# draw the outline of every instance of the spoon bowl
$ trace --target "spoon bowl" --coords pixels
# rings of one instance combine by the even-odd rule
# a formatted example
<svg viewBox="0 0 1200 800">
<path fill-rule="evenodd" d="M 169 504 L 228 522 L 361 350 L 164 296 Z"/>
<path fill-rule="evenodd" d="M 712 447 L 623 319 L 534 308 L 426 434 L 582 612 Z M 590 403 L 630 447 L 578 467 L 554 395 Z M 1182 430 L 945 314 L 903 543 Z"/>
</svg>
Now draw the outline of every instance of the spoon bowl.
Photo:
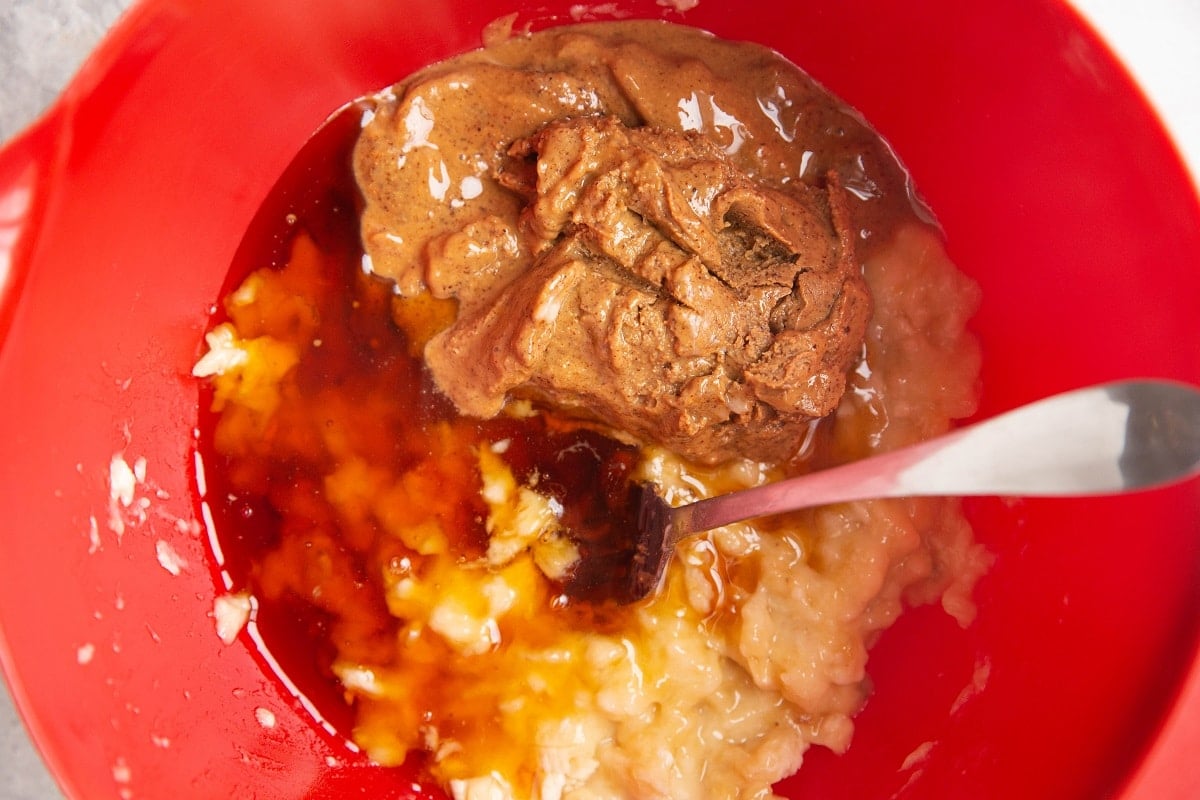
<svg viewBox="0 0 1200 800">
<path fill-rule="evenodd" d="M 735 522 L 827 504 L 878 498 L 929 496 L 1026 496 L 1057 497 L 1117 494 L 1165 486 L 1200 473 L 1200 389 L 1176 382 L 1146 380 L 1120 382 L 1062 393 L 925 442 L 840 466 L 671 508 L 651 485 L 638 486 L 638 529 L 626 600 L 635 602 L 655 593 L 678 543 L 695 534 Z"/>
</svg>

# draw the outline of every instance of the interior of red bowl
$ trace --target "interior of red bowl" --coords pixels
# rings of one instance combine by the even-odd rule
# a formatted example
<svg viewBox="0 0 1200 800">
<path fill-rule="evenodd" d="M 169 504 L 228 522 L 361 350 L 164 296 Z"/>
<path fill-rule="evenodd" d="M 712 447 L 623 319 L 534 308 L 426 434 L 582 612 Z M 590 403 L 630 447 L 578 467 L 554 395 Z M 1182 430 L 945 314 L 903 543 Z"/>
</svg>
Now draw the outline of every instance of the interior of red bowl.
<svg viewBox="0 0 1200 800">
<path fill-rule="evenodd" d="M 242 796 L 269 798 L 425 797 L 409 771 L 375 769 L 319 725 L 246 636 L 226 647 L 213 630 L 212 601 L 222 590 L 209 549 L 195 452 L 198 390 L 189 374 L 231 258 L 261 199 L 312 130 L 343 101 L 391 82 L 430 61 L 477 45 L 483 25 L 515 7 L 501 0 L 366 0 L 352 4 L 266 0 L 230 7 L 197 1 L 151 2 L 138 6 L 93 59 L 45 124 L 0 155 L 0 197 L 17 240 L 0 307 L 0 507 L 6 520 L 0 563 L 0 659 L 36 740 L 71 797 Z M 1071 13 L 1055 2 L 959 3 L 701 4 L 686 13 L 645 0 L 604 5 L 643 16 L 661 16 L 776 47 L 864 113 L 894 146 L 945 228 L 950 254 L 982 285 L 984 302 L 974 326 L 984 346 L 982 416 L 1064 388 L 1137 374 L 1200 382 L 1200 271 L 1200 213 L 1193 189 L 1153 115 L 1102 46 Z M 1195 482 L 1149 495 L 1087 501 L 976 501 L 969 508 L 979 536 L 997 558 L 978 588 L 978 621 L 964 630 L 935 608 L 915 609 L 881 639 L 869 664 L 876 688 L 845 757 L 814 749 L 799 776 L 780 788 L 787 796 L 1084 798 L 1117 792 L 1153 742 L 1195 661 L 1200 580 L 1200 485 Z M 516 5 L 538 24 L 573 20 L 569 2 Z"/>
</svg>

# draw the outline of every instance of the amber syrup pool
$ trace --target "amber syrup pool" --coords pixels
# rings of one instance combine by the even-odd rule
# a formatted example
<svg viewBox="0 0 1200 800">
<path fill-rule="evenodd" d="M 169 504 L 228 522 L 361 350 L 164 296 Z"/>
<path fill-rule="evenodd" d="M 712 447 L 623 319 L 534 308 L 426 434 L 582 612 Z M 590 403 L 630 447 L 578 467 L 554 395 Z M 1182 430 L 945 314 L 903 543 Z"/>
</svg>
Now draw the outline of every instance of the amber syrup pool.
<svg viewBox="0 0 1200 800">
<path fill-rule="evenodd" d="M 535 475 L 539 492 L 553 496 L 564 508 L 562 522 L 579 546 L 587 574 L 577 573 L 553 606 L 574 625 L 598 629 L 622 614 L 609 599 L 624 583 L 630 558 L 631 498 L 628 481 L 638 451 L 592 431 L 539 416 L 478 421 L 459 418 L 430 384 L 421 364 L 391 316 L 392 286 L 363 272 L 358 230 L 359 201 L 349 159 L 360 124 L 360 111 L 352 106 L 330 120 L 296 157 L 260 208 L 237 253 L 221 296 L 226 299 L 256 269 L 282 270 L 299 256 L 298 239 L 309 239 L 306 292 L 319 320 L 318 332 L 297 368 L 294 394 L 284 399 L 301 418 L 350 429 L 373 463 L 426 476 L 426 498 L 461 558 L 477 557 L 486 549 L 485 509 L 472 448 L 504 440 L 504 460 L 519 483 Z M 404 558 L 403 547 L 381 541 L 388 535 L 370 524 L 346 526 L 321 499 L 330 464 L 326 457 L 298 457 L 290 446 L 264 445 L 257 454 L 253 434 L 220 429 L 220 414 L 205 411 L 200 429 L 200 447 L 221 563 L 234 591 L 249 591 L 258 601 L 254 624 L 266 664 L 278 665 L 282 679 L 302 694 L 326 726 L 350 740 L 354 721 L 353 708 L 331 667 L 340 649 L 368 648 L 396 637 L 401 623 L 387 610 L 379 560 Z M 212 408 L 213 389 L 203 385 L 202 409 Z M 356 630 L 363 640 L 356 646 L 338 638 Z M 213 324 L 228 318 L 222 310 Z"/>
</svg>

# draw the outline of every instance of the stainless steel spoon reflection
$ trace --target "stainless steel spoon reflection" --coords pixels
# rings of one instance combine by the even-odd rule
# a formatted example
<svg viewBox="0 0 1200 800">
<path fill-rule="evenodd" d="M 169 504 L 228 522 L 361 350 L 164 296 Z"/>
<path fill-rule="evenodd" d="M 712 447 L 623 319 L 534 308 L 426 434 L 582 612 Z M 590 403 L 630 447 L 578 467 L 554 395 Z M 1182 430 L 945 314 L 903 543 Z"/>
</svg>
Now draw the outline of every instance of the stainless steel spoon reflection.
<svg viewBox="0 0 1200 800">
<path fill-rule="evenodd" d="M 1096 386 L 1053 396 L 923 443 L 845 465 L 672 508 L 651 486 L 640 486 L 639 528 L 629 590 L 629 601 L 637 601 L 656 591 L 678 542 L 692 534 L 744 520 L 816 506 L 865 499 L 923 496 L 1097 496 L 1161 487 L 1200 474 L 1200 390 L 1189 385 L 1159 380 L 1135 380 Z"/>
</svg>

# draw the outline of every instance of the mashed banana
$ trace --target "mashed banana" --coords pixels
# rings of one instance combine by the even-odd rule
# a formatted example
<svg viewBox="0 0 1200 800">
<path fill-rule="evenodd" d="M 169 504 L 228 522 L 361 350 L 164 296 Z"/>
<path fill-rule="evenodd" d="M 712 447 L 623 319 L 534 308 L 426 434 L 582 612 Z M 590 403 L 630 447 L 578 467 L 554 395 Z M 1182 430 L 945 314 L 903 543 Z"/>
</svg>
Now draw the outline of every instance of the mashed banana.
<svg viewBox="0 0 1200 800">
<path fill-rule="evenodd" d="M 942 432 L 974 410 L 979 355 L 966 328 L 978 291 L 947 259 L 937 233 L 913 206 L 903 171 L 869 128 L 790 65 L 767 51 L 652 22 L 570 27 L 514 41 L 429 69 L 379 98 L 356 150 L 357 175 L 367 199 L 361 226 L 373 276 L 340 263 L 299 224 L 286 266 L 253 272 L 224 302 L 228 320 L 209 334 L 210 351 L 196 367 L 212 383 L 217 420 L 211 440 L 231 498 L 272 521 L 243 585 L 264 604 L 300 604 L 318 617 L 311 649 L 352 707 L 353 740 L 383 765 L 414 759 L 458 800 L 505 798 L 766 798 L 814 743 L 842 752 L 867 693 L 867 649 L 908 605 L 938 601 L 964 625 L 973 615 L 969 592 L 988 562 L 954 500 L 914 499 L 846 504 L 713 530 L 682 545 L 660 595 L 635 606 L 582 602 L 562 590 L 581 557 L 576 531 L 603 522 L 630 479 L 654 481 L 674 505 L 903 446 Z M 760 361 L 798 341 L 814 356 L 760 379 Z M 646 319 L 647 341 L 621 358 L 612 341 L 631 319 Z M 455 93 L 469 125 L 440 127 Z M 652 175 L 645 193 L 627 179 Z"/>
</svg>

